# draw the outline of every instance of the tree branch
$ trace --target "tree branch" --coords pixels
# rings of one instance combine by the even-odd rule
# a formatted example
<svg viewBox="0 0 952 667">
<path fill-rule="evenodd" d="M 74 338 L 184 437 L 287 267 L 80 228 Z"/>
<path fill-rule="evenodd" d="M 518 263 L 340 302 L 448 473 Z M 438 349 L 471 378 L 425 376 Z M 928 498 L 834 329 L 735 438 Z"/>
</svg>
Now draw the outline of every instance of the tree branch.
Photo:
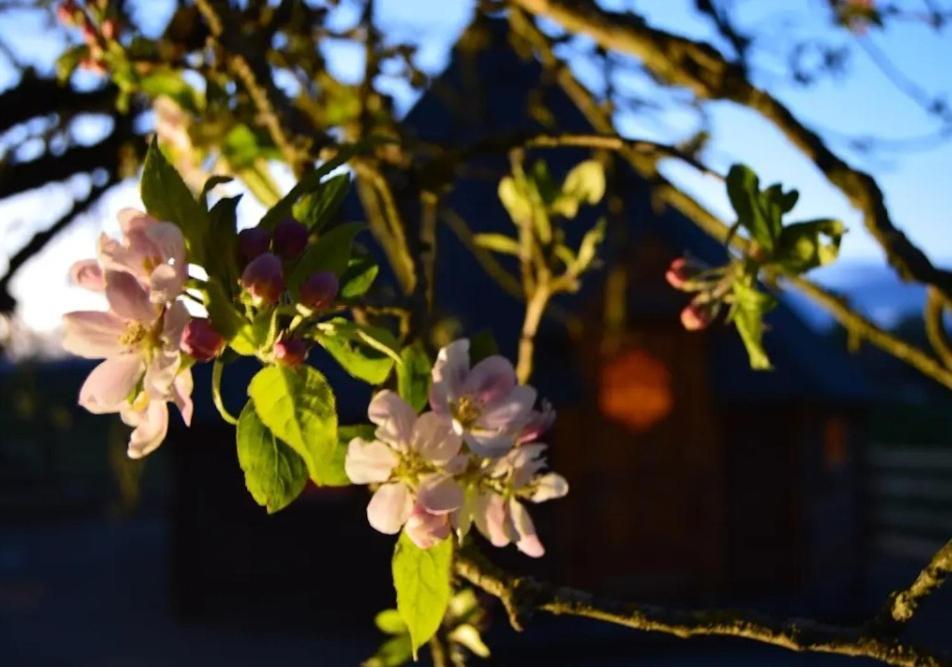
<svg viewBox="0 0 952 667">
<path fill-rule="evenodd" d="M 884 203 L 884 197 L 875 180 L 865 173 L 852 168 L 830 150 L 818 135 L 807 128 L 775 97 L 751 84 L 739 66 L 728 62 L 711 46 L 648 26 L 640 17 L 604 11 L 594 3 L 580 3 L 563 0 L 510 0 L 516 5 L 533 14 L 556 21 L 568 31 L 589 36 L 604 48 L 636 56 L 658 78 L 671 84 L 686 87 L 700 98 L 731 100 L 755 110 L 775 125 L 803 154 L 814 162 L 832 184 L 836 185 L 863 214 L 865 225 L 883 248 L 890 263 L 904 280 L 914 280 L 935 286 L 952 301 L 952 272 L 940 269 L 893 224 Z"/>
<path fill-rule="evenodd" d="M 585 591 L 554 585 L 531 578 L 514 576 L 495 566 L 471 545 L 459 549 L 455 563 L 456 572 L 473 585 L 498 598 L 503 603 L 513 627 L 521 631 L 536 611 L 589 618 L 644 631 L 658 632 L 684 638 L 700 636 L 720 636 L 742 638 L 795 651 L 826 653 L 878 659 L 888 664 L 921 667 L 951 664 L 948 656 L 930 653 L 918 647 L 902 643 L 892 635 L 874 633 L 870 627 L 840 627 L 803 619 L 773 619 L 755 612 L 728 610 L 675 610 L 652 605 L 625 602 L 599 597 Z"/>
<path fill-rule="evenodd" d="M 884 622 L 885 627 L 893 626 L 893 630 L 911 620 L 923 599 L 941 587 L 947 577 L 952 571 L 952 539 L 933 556 L 930 562 L 918 575 L 909 588 L 891 594 L 889 601 L 880 616 L 880 621 Z"/>
</svg>

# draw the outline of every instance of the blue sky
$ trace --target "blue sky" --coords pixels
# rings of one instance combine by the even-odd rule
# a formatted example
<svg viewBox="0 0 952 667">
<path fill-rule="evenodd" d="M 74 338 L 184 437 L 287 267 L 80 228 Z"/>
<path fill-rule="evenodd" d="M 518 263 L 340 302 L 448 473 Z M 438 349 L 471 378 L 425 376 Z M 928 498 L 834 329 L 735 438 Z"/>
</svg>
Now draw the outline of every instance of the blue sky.
<svg viewBox="0 0 952 667">
<path fill-rule="evenodd" d="M 914 102 L 899 92 L 858 46 L 859 39 L 868 40 L 931 96 L 949 97 L 952 81 L 949 66 L 952 47 L 949 32 L 937 33 L 920 23 L 894 23 L 887 32 L 871 31 L 864 37 L 830 29 L 826 0 L 777 1 L 738 0 L 736 14 L 740 28 L 758 26 L 758 33 L 774 35 L 754 48 L 755 80 L 787 103 L 806 124 L 819 130 L 848 161 L 871 172 L 882 186 L 893 220 L 937 262 L 952 264 L 952 237 L 948 215 L 952 208 L 952 142 L 934 141 L 916 151 L 878 152 L 873 156 L 852 151 L 841 135 L 899 139 L 933 134 L 940 125 Z M 838 265 L 816 272 L 817 279 L 841 286 L 863 278 L 857 267 L 882 261 L 882 254 L 847 201 L 773 127 L 756 114 L 729 103 L 705 104 L 714 135 L 704 155 L 712 167 L 725 172 L 732 162 L 743 161 L 754 167 L 767 182 L 779 181 L 802 192 L 794 218 L 839 217 L 850 227 Z M 66 285 L 65 271 L 71 261 L 92 254 L 99 231 L 114 231 L 114 213 L 120 206 L 137 204 L 134 183 L 114 192 L 98 209 L 78 222 L 21 271 L 12 286 L 22 305 L 20 314 L 27 324 L 40 330 L 55 327 L 63 311 L 90 306 L 96 299 Z M 444 66 L 450 47 L 470 19 L 473 3 L 465 0 L 377 0 L 377 20 L 389 36 L 419 43 L 418 63 L 434 74 Z M 5 270 L 5 257 L 66 206 L 65 190 L 86 188 L 80 178 L 76 183 L 22 196 L 0 205 L 0 271 Z M 799 88 L 784 79 L 783 45 L 797 36 L 819 35 L 851 49 L 845 75 L 824 78 L 808 88 Z M 0 21 L 0 37 L 33 64 L 46 69 L 57 52 L 60 38 L 39 20 L 20 15 Z M 717 35 L 694 13 L 692 0 L 603 1 L 614 8 L 632 6 L 644 13 L 652 24 L 686 35 L 716 42 Z M 620 114 L 617 120 L 623 134 L 672 142 L 688 136 L 695 127 L 688 114 L 671 112 L 662 115 Z M 672 161 L 663 166 L 670 176 L 728 219 L 730 212 L 721 184 Z M 361 49 L 340 43 L 323 45 L 333 69 L 345 80 L 358 80 L 362 71 Z M 637 74 L 620 74 L 616 83 L 651 97 L 668 95 Z M 162 2 L 134 2 L 151 30 L 160 29 L 166 13 Z M 346 0 L 333 15 L 340 28 L 351 25 L 358 15 Z M 416 99 L 403 86 L 388 82 L 401 110 L 409 108 Z M 13 84 L 9 67 L 0 64 L 0 88 Z M 597 84 L 582 61 L 575 64 L 581 76 Z M 250 202 L 242 205 L 249 220 L 260 211 Z M 921 11 L 922 0 L 907 0 L 898 4 Z"/>
</svg>

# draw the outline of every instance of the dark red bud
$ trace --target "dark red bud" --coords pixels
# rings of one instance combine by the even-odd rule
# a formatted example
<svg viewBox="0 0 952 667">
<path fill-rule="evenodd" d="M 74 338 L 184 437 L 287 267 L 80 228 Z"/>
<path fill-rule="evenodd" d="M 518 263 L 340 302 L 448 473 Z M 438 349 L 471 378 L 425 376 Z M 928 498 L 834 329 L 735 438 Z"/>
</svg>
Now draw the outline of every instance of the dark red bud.
<svg viewBox="0 0 952 667">
<path fill-rule="evenodd" d="M 323 310 L 331 306 L 339 291 L 339 283 L 335 273 L 325 271 L 313 274 L 302 284 L 299 293 L 299 302 L 306 307 L 315 310 Z"/>
<path fill-rule="evenodd" d="M 238 234 L 238 239 L 237 243 L 239 258 L 243 266 L 268 251 L 271 238 L 269 232 L 265 229 L 258 227 L 241 230 Z"/>
<path fill-rule="evenodd" d="M 283 276 L 281 261 L 274 253 L 265 253 L 255 258 L 248 264 L 243 273 L 241 279 L 242 286 L 251 295 L 258 305 L 272 305 L 278 302 L 285 287 Z"/>
<path fill-rule="evenodd" d="M 192 318 L 188 323 L 183 331 L 180 343 L 181 349 L 198 361 L 202 362 L 211 360 L 220 354 L 224 346 L 224 339 L 212 326 L 209 320 L 205 318 Z"/>
<path fill-rule="evenodd" d="M 280 364 L 291 367 L 299 366 L 306 359 L 307 353 L 307 349 L 304 341 L 299 338 L 282 338 L 275 343 L 273 349 L 274 359 Z"/>
<path fill-rule="evenodd" d="M 293 259 L 300 255 L 308 243 L 308 228 L 291 217 L 278 224 L 274 231 L 273 247 L 275 252 L 285 259 Z"/>
</svg>

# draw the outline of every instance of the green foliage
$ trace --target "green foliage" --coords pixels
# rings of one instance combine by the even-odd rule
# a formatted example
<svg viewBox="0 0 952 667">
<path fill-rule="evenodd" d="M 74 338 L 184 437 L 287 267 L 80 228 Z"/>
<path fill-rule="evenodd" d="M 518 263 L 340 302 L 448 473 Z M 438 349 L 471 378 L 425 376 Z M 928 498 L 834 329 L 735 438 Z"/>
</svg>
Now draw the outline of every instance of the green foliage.
<svg viewBox="0 0 952 667">
<path fill-rule="evenodd" d="M 379 266 L 369 254 L 361 250 L 359 254 L 352 255 L 348 261 L 347 267 L 340 276 L 340 288 L 339 297 L 343 299 L 354 299 L 363 295 L 371 288 L 379 272 Z M 361 246 L 354 246 L 356 250 Z"/>
<path fill-rule="evenodd" d="M 251 401 L 248 401 L 241 412 L 236 429 L 237 452 L 239 464 L 244 474 L 246 487 L 256 502 L 267 509 L 269 514 L 279 511 L 291 503 L 302 492 L 308 477 L 307 466 L 302 458 L 286 444 L 280 441 L 260 420 Z"/>
<path fill-rule="evenodd" d="M 764 326 L 763 321 L 764 315 L 775 306 L 776 302 L 771 296 L 760 291 L 755 287 L 753 279 L 747 279 L 742 278 L 734 281 L 732 285 L 732 304 L 727 318 L 734 324 L 748 352 L 751 367 L 756 370 L 767 370 L 772 368 L 771 364 L 762 343 Z"/>
<path fill-rule="evenodd" d="M 229 345 L 236 353 L 246 356 L 255 356 L 261 351 L 269 351 L 278 337 L 278 311 L 265 311 L 257 314 L 252 321 L 243 320 L 241 325 L 230 340 Z"/>
<path fill-rule="evenodd" d="M 575 166 L 567 175 L 560 191 L 550 206 L 552 211 L 568 218 L 574 218 L 577 214 L 580 205 L 584 203 L 592 205 L 597 204 L 604 196 L 606 185 L 603 165 L 596 160 L 587 160 Z"/>
<path fill-rule="evenodd" d="M 382 328 L 358 323 L 338 317 L 319 324 L 314 334 L 315 340 L 331 354 L 335 359 L 349 374 L 370 384 L 381 384 L 386 380 L 395 362 L 400 362 L 397 343 L 390 332 Z"/>
<path fill-rule="evenodd" d="M 332 177 L 322 182 L 319 188 L 314 192 L 305 194 L 293 206 L 294 217 L 313 232 L 320 232 L 337 214 L 350 188 L 350 174 L 344 173 Z"/>
<path fill-rule="evenodd" d="M 426 550 L 418 548 L 403 531 L 396 545 L 392 562 L 392 573 L 397 599 L 397 608 L 410 634 L 412 651 L 415 658 L 417 649 L 428 641 L 436 632 L 442 621 L 451 597 L 451 568 L 454 542 L 449 538 Z"/>
<path fill-rule="evenodd" d="M 190 261 L 200 263 L 204 258 L 203 250 L 204 239 L 208 226 L 208 214 L 195 198 L 175 169 L 166 160 L 154 139 L 148 150 L 144 164 L 141 182 L 141 197 L 148 213 L 158 219 L 174 223 L 180 228 L 187 243 L 190 255 Z"/>
<path fill-rule="evenodd" d="M 421 340 L 417 340 L 411 345 L 405 346 L 401 352 L 402 364 L 397 367 L 398 390 L 399 395 L 419 413 L 427 405 L 429 388 L 431 377 L 431 367 L 430 358 Z"/>
<path fill-rule="evenodd" d="M 778 240 L 777 261 L 787 271 L 799 274 L 834 261 L 838 255 L 841 239 L 846 230 L 842 222 L 834 219 L 820 219 L 816 220 L 794 223 L 784 227 Z"/>
<path fill-rule="evenodd" d="M 266 212 L 258 224 L 265 228 L 271 230 L 283 220 L 291 216 L 294 212 L 294 206 L 304 195 L 318 191 L 321 187 L 323 177 L 344 164 L 355 154 L 356 148 L 341 150 L 336 156 L 305 176 L 282 198 L 270 209 Z"/>
<path fill-rule="evenodd" d="M 292 294 L 296 294 L 298 288 L 309 276 L 318 271 L 330 271 L 339 276 L 346 270 L 355 236 L 365 227 L 362 223 L 352 222 L 336 226 L 321 235 L 316 242 L 310 244 L 296 263 L 287 278 L 287 284 Z"/>
<path fill-rule="evenodd" d="M 341 479 L 342 471 L 337 467 L 343 460 L 336 452 L 338 448 L 336 402 L 331 388 L 322 374 L 308 364 L 295 368 L 280 366 L 266 366 L 256 374 L 249 385 L 248 392 L 258 416 L 263 423 L 276 437 L 285 442 L 305 461 L 311 480 L 320 485 L 335 484 Z"/>
</svg>

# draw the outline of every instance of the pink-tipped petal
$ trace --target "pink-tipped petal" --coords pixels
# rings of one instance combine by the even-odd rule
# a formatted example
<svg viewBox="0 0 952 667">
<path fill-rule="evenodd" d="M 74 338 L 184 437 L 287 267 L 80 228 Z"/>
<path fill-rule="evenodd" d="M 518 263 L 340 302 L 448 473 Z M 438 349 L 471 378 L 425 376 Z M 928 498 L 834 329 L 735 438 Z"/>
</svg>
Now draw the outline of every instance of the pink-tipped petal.
<svg viewBox="0 0 952 667">
<path fill-rule="evenodd" d="M 183 332 L 191 318 L 190 314 L 184 304 L 180 301 L 176 301 L 168 306 L 164 315 L 162 333 L 162 341 L 165 348 L 171 351 L 179 348 Z"/>
<path fill-rule="evenodd" d="M 477 397 L 483 405 L 488 405 L 505 398 L 517 384 L 517 380 L 513 366 L 507 359 L 498 355 L 493 355 L 482 360 L 473 367 L 467 377 L 462 390 L 464 394 Z"/>
<path fill-rule="evenodd" d="M 63 320 L 63 348 L 76 355 L 87 358 L 105 358 L 122 352 L 124 348 L 120 341 L 127 324 L 112 312 L 79 311 L 65 314 Z"/>
<path fill-rule="evenodd" d="M 381 533 L 390 534 L 395 534 L 399 532 L 409 516 L 413 505 L 412 494 L 406 485 L 401 482 L 383 484 L 374 494 L 367 507 L 367 515 L 370 525 Z"/>
<path fill-rule="evenodd" d="M 183 291 L 187 278 L 187 269 L 184 238 L 179 228 L 175 224 L 164 222 L 159 222 L 150 226 L 145 232 L 148 238 L 158 250 L 163 262 L 153 269 L 150 277 L 151 299 L 154 303 L 165 303 L 173 301 Z"/>
<path fill-rule="evenodd" d="M 497 458 L 502 456 L 511 450 L 515 443 L 515 437 L 509 434 L 503 433 L 471 431 L 464 433 L 463 437 L 470 450 L 477 455 L 489 458 Z"/>
<path fill-rule="evenodd" d="M 406 522 L 405 531 L 415 545 L 421 549 L 429 549 L 449 537 L 451 530 L 449 517 L 444 514 L 435 514 L 430 512 L 418 503 L 413 509 Z"/>
<path fill-rule="evenodd" d="M 453 431 L 451 421 L 432 412 L 427 412 L 417 418 L 414 426 L 411 447 L 426 460 L 437 465 L 444 465 L 453 460 L 459 452 L 462 442 L 460 436 Z"/>
<path fill-rule="evenodd" d="M 477 426 L 491 431 L 514 431 L 518 434 L 531 417 L 532 409 L 536 399 L 537 393 L 535 389 L 526 385 L 513 386 L 507 394 L 497 398 L 494 402 L 486 406 L 477 422 Z"/>
<path fill-rule="evenodd" d="M 480 495 L 476 500 L 473 513 L 473 518 L 479 532 L 495 546 L 503 547 L 511 543 L 510 532 L 507 526 L 508 516 L 506 503 L 502 496 L 492 492 L 488 492 Z"/>
<path fill-rule="evenodd" d="M 153 400 L 141 411 L 124 411 L 122 415 L 123 420 L 127 425 L 135 427 L 128 442 L 127 454 L 129 458 L 138 459 L 147 455 L 159 447 L 166 437 L 168 425 L 168 409 L 165 401 Z"/>
<path fill-rule="evenodd" d="M 127 320 L 139 322 L 149 326 L 157 318 L 159 311 L 151 302 L 147 291 L 143 288 L 132 274 L 124 272 L 106 271 L 106 296 L 112 310 L 121 317 Z"/>
<path fill-rule="evenodd" d="M 384 390 L 375 395 L 368 406 L 368 416 L 371 422 L 378 426 L 376 433 L 377 437 L 404 452 L 412 441 L 414 433 L 414 426 L 417 418 L 414 409 L 394 392 L 390 390 Z"/>
<path fill-rule="evenodd" d="M 544 555 L 545 551 L 543 546 L 537 535 L 535 528 L 529 513 L 522 504 L 511 498 L 509 507 L 512 524 L 518 537 L 514 540 L 518 549 L 525 554 L 534 558 L 538 558 Z"/>
<path fill-rule="evenodd" d="M 418 492 L 418 501 L 428 512 L 436 514 L 446 514 L 455 510 L 462 506 L 464 499 L 464 493 L 462 488 L 452 476 L 447 475 L 431 474 L 421 480 Z"/>
<path fill-rule="evenodd" d="M 123 354 L 107 359 L 94 368 L 82 386 L 79 395 L 79 404 L 88 411 L 97 414 L 117 412 L 127 403 L 143 372 L 143 359 L 137 354 Z"/>
<path fill-rule="evenodd" d="M 71 282 L 79 286 L 92 291 L 100 292 L 105 289 L 105 280 L 103 272 L 97 260 L 93 259 L 88 259 L 75 262 L 70 268 L 69 273 Z"/>
<path fill-rule="evenodd" d="M 119 222 L 122 233 L 125 236 L 138 231 L 143 231 L 158 222 L 156 219 L 146 213 L 130 207 L 126 207 L 117 211 L 117 218 Z"/>
<path fill-rule="evenodd" d="M 469 339 L 459 339 L 442 348 L 437 355 L 437 359 L 432 369 L 432 382 L 429 394 L 429 400 L 432 409 L 441 414 L 449 414 L 448 403 L 461 395 L 469 370 Z"/>
<path fill-rule="evenodd" d="M 355 438 L 349 443 L 345 461 L 345 470 L 348 477 L 354 484 L 364 484 L 382 482 L 389 480 L 393 470 L 399 463 L 399 457 L 389 446 L 379 441 L 366 441 L 360 438 Z"/>
<path fill-rule="evenodd" d="M 175 379 L 172 386 L 172 398 L 178 409 L 186 426 L 190 426 L 193 414 L 193 402 L 191 396 L 193 389 L 193 377 L 190 369 L 186 369 L 178 374 Z"/>
</svg>

